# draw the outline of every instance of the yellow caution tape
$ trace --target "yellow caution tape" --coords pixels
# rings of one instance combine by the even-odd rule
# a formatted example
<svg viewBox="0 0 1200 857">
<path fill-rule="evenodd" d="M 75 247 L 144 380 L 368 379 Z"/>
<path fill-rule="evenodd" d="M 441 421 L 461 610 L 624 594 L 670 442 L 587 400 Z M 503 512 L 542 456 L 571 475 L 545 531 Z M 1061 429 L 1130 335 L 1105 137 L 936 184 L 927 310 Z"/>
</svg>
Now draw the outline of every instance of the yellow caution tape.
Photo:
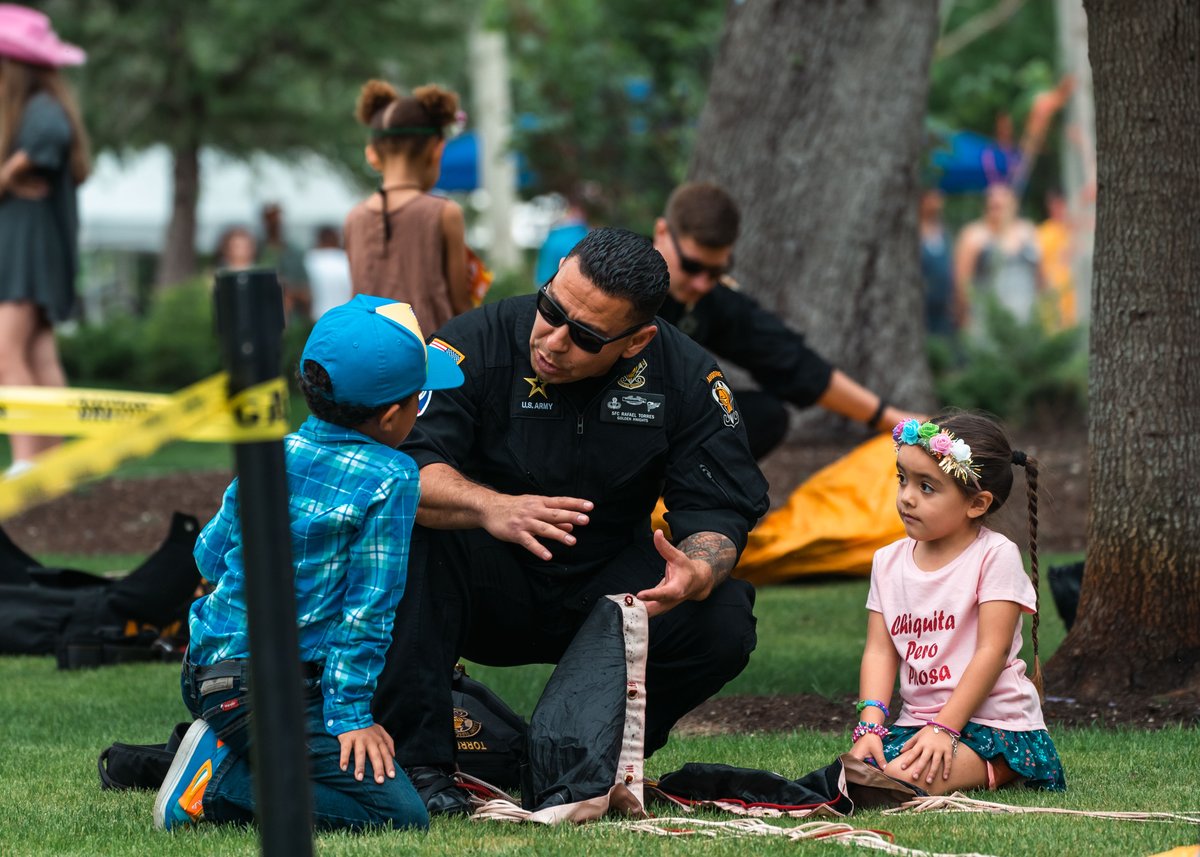
<svg viewBox="0 0 1200 857">
<path fill-rule="evenodd" d="M 280 439 L 288 432 L 286 383 L 280 377 L 227 397 L 228 375 L 220 373 L 171 395 L 138 394 L 115 391 L 41 391 L 36 395 L 25 389 L 0 387 L 0 432 L 84 435 L 38 457 L 29 471 L 0 481 L 0 520 L 7 519 L 34 505 L 59 497 L 84 481 L 106 475 L 128 460 L 148 456 L 167 443 L 180 439 L 237 442 L 253 442 Z"/>
<path fill-rule="evenodd" d="M 148 413 L 163 407 L 171 401 L 172 395 L 118 390 L 29 387 L 0 387 L 0 434 L 24 434 L 87 437 L 105 433 L 115 424 L 130 424 Z M 231 407 L 214 413 L 203 423 L 193 428 L 179 439 L 196 442 L 223 443 L 263 439 L 257 435 L 257 429 L 236 421 Z M 287 393 L 284 379 L 280 378 L 238 394 L 242 412 L 278 414 L 286 407 Z M 255 437 L 245 437 L 248 430 L 255 433 Z"/>
</svg>

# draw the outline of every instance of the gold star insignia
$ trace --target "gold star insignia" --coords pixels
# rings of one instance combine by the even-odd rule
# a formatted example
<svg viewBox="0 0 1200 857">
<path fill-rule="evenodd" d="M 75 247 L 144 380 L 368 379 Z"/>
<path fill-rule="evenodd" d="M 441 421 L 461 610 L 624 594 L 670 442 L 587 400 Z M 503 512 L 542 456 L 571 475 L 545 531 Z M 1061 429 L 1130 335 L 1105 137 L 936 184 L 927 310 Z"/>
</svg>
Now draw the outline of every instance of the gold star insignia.
<svg viewBox="0 0 1200 857">
<path fill-rule="evenodd" d="M 526 377 L 522 379 L 530 384 L 530 391 L 526 398 L 531 398 L 536 394 L 540 394 L 544 399 L 548 399 L 548 394 L 546 390 L 546 382 L 535 376 L 533 377 Z"/>
</svg>

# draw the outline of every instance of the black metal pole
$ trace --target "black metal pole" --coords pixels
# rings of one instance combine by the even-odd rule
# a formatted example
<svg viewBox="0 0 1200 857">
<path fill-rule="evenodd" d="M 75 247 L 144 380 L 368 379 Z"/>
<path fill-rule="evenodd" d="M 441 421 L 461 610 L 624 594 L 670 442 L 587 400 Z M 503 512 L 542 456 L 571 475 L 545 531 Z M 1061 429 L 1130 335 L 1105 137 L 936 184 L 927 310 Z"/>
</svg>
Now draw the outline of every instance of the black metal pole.
<svg viewBox="0 0 1200 857">
<path fill-rule="evenodd" d="M 287 484 L 282 441 L 276 440 L 235 444 L 244 552 L 250 649 L 250 687 L 252 710 L 252 769 L 262 854 L 266 857 L 308 857 L 313 854 L 311 794 L 305 739 L 301 675 L 287 500 Z M 230 376 L 229 395 L 280 376 L 283 319 L 282 294 L 274 270 L 220 271 L 215 278 L 216 321 L 225 365 Z"/>
</svg>

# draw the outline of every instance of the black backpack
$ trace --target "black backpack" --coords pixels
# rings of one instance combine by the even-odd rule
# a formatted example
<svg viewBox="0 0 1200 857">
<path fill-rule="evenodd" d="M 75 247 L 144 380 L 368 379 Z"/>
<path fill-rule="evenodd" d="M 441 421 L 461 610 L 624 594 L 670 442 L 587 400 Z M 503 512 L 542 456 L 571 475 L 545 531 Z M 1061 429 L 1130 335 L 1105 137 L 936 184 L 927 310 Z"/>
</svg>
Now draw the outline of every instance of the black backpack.
<svg viewBox="0 0 1200 857">
<path fill-rule="evenodd" d="M 502 789 L 519 788 L 526 759 L 528 724 L 488 687 L 468 675 L 460 663 L 453 670 L 451 694 L 458 766 L 461 771 Z"/>
</svg>

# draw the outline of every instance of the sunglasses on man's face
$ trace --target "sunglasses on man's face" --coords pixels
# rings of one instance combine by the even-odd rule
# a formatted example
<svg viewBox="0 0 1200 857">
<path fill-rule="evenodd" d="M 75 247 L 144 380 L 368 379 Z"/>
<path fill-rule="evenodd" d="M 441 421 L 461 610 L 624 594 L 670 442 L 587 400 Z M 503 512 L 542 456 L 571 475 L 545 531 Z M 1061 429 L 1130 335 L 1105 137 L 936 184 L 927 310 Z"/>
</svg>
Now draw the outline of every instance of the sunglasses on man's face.
<svg viewBox="0 0 1200 857">
<path fill-rule="evenodd" d="M 704 273 L 714 282 L 718 281 L 731 270 L 733 262 L 732 253 L 726 265 L 709 265 L 684 253 L 673 230 L 668 229 L 680 267 L 688 276 L 694 276 Z"/>
<path fill-rule="evenodd" d="M 563 309 L 548 293 L 549 281 L 542 286 L 537 295 L 537 311 L 548 324 L 556 328 L 566 324 L 570 338 L 574 344 L 588 353 L 597 354 L 607 345 L 617 341 L 634 333 L 645 326 L 646 322 L 639 323 L 612 337 L 606 337 L 592 330 L 586 326 L 570 318 Z"/>
</svg>

